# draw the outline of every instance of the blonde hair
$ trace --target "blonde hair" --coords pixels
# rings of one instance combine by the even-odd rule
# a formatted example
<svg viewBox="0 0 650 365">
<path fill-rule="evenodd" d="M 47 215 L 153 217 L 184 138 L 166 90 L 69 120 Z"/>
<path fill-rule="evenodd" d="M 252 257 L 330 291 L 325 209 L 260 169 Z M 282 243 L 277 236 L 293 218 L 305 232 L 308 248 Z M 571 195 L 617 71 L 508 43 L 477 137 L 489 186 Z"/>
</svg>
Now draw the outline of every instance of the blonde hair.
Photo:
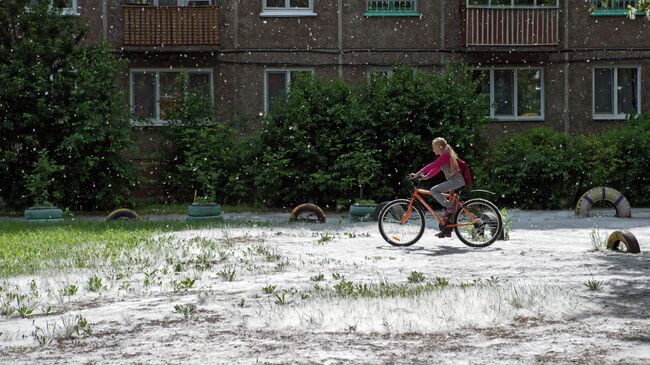
<svg viewBox="0 0 650 365">
<path fill-rule="evenodd" d="M 450 157 L 450 165 L 453 172 L 457 171 L 459 167 L 457 159 L 458 159 L 456 152 L 453 149 L 447 142 L 444 138 L 440 137 L 433 139 L 432 144 L 438 146 L 442 148 L 449 153 Z"/>
</svg>

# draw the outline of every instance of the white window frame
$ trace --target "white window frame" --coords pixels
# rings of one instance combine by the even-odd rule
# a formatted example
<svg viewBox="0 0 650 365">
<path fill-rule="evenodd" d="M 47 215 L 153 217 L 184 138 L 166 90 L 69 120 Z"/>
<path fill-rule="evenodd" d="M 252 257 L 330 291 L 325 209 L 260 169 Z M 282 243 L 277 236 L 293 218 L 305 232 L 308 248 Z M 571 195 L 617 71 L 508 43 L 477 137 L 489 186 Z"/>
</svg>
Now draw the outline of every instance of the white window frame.
<svg viewBox="0 0 650 365">
<path fill-rule="evenodd" d="M 61 15 L 72 16 L 76 16 L 80 15 L 78 11 L 78 0 L 72 0 L 71 7 L 61 8 L 60 7 Z M 59 9 L 60 8 L 55 8 L 52 1 L 50 1 L 49 4 L 49 10 L 51 11 L 55 9 Z M 30 6 L 27 6 L 26 9 L 27 13 L 32 11 Z"/>
<path fill-rule="evenodd" d="M 129 68 L 129 92 L 130 112 L 134 114 L 135 104 L 134 84 L 133 81 L 134 73 L 141 73 L 145 72 L 150 73 L 155 73 L 155 104 L 155 117 L 150 119 L 150 124 L 146 125 L 161 126 L 168 125 L 168 121 L 160 118 L 160 72 L 185 72 L 189 73 L 193 72 L 209 74 L 210 92 L 210 100 L 214 103 L 214 73 L 212 68 Z M 139 120 L 131 120 L 132 124 L 138 124 Z"/>
<path fill-rule="evenodd" d="M 283 72 L 287 74 L 285 87 L 288 92 L 290 90 L 291 80 L 291 72 L 296 72 L 306 71 L 310 72 L 315 77 L 315 71 L 314 67 L 288 67 L 286 68 L 265 68 L 264 73 L 264 114 L 268 113 L 270 105 L 269 106 L 268 85 L 268 74 L 271 73 Z"/>
<path fill-rule="evenodd" d="M 631 64 L 629 65 L 597 65 L 592 67 L 592 115 L 594 120 L 626 120 L 629 116 L 628 114 L 618 113 L 618 69 L 636 69 L 637 85 L 637 99 L 636 101 L 637 115 L 641 114 L 641 65 Z M 595 84 L 595 69 L 614 69 L 613 90 L 613 114 L 596 113 L 595 96 L 596 87 Z"/>
<path fill-rule="evenodd" d="M 78 0 L 72 0 L 72 3 L 70 8 L 62 8 L 62 14 L 65 15 L 79 15 L 78 10 Z"/>
<path fill-rule="evenodd" d="M 545 121 L 545 75 L 544 68 L 540 67 L 493 67 L 491 68 L 476 68 L 473 70 L 482 71 L 489 71 L 489 91 L 490 113 L 487 117 L 497 121 Z M 518 116 L 518 90 L 516 89 L 518 86 L 517 70 L 539 70 L 541 79 L 540 86 L 540 116 Z M 515 88 L 513 98 L 513 116 L 495 115 L 495 108 L 494 70 L 509 70 L 513 71 L 513 84 Z"/>
<path fill-rule="evenodd" d="M 535 5 L 515 5 L 514 0 L 510 0 L 510 4 L 503 5 L 497 4 L 491 4 L 494 0 L 490 0 L 488 4 L 474 5 L 470 4 L 470 0 L 466 0 L 466 7 L 469 8 L 509 8 L 538 9 L 559 8 L 559 0 L 555 0 L 555 5 L 536 5 L 539 0 L 535 0 Z M 571 0 L 564 0 L 569 1 Z"/>
<path fill-rule="evenodd" d="M 287 5 L 284 7 L 266 7 L 266 0 L 262 0 L 262 13 L 260 13 L 260 17 L 301 17 L 314 16 L 318 15 L 314 11 L 314 0 L 309 0 L 309 6 L 305 8 L 293 8 L 289 7 L 289 1 L 291 0 L 286 0 Z"/>
</svg>

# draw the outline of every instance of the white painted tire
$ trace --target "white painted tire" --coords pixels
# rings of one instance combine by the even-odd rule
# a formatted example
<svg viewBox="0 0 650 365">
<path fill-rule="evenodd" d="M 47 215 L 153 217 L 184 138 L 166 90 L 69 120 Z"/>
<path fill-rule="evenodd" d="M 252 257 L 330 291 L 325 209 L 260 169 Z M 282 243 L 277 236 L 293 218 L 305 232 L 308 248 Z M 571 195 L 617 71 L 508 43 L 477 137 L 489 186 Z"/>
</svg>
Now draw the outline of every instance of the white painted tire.
<svg viewBox="0 0 650 365">
<path fill-rule="evenodd" d="M 578 217 L 588 217 L 592 206 L 594 203 L 602 201 L 607 201 L 613 204 L 616 210 L 616 216 L 622 218 L 627 218 L 631 217 L 631 208 L 627 199 L 617 190 L 607 187 L 596 187 L 586 192 L 578 201 L 575 212 Z"/>
</svg>

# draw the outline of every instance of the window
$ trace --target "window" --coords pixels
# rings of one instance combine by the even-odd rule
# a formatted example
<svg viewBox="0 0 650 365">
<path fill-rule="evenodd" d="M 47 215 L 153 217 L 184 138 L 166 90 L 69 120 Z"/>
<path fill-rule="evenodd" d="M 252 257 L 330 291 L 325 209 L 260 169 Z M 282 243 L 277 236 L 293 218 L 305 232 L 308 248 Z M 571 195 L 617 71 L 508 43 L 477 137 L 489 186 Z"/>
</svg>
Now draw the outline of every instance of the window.
<svg viewBox="0 0 650 365">
<path fill-rule="evenodd" d="M 202 96 L 213 99 L 212 75 L 211 71 L 193 69 L 191 70 L 148 70 L 131 70 L 130 77 L 130 82 L 131 86 L 130 91 L 131 109 L 134 115 L 138 118 L 144 118 L 151 119 L 155 122 L 162 122 L 175 106 L 177 98 L 181 95 L 181 72 L 187 73 L 186 81 L 188 90 Z"/>
<path fill-rule="evenodd" d="M 476 70 L 473 75 L 481 80 L 477 93 L 485 93 L 489 95 L 489 105 L 486 105 L 486 114 L 490 117 L 499 120 L 544 120 L 543 69 L 530 68 L 506 69 L 501 68 Z"/>
<path fill-rule="evenodd" d="M 57 9 L 64 15 L 78 15 L 78 9 L 77 0 L 47 0 L 46 3 L 49 3 L 51 8 Z M 35 6 L 43 3 L 43 0 L 31 0 L 30 5 Z M 27 8 L 29 12 L 29 5 Z"/>
<path fill-rule="evenodd" d="M 313 9 L 314 0 L 262 0 L 263 6 L 263 11 L 259 16 L 271 16 L 275 17 L 290 16 L 315 16 Z"/>
<path fill-rule="evenodd" d="M 305 68 L 301 68 L 297 69 L 267 69 L 265 72 L 265 99 L 264 110 L 266 114 L 277 100 L 285 98 L 291 84 L 292 79 L 299 77 L 312 77 L 314 73 L 313 69 Z"/>
<path fill-rule="evenodd" d="M 416 5 L 416 0 L 366 0 L 366 10 L 364 15 L 369 16 L 417 16 L 421 15 L 417 12 Z"/>
<path fill-rule="evenodd" d="M 593 69 L 593 113 L 594 119 L 625 119 L 627 115 L 634 115 L 640 113 L 640 67 L 597 67 Z"/>
<path fill-rule="evenodd" d="M 645 11 L 634 11 L 637 7 L 639 1 L 633 0 L 591 0 L 591 5 L 589 9 L 590 16 L 628 16 L 633 18 L 637 15 L 644 15 Z"/>
<path fill-rule="evenodd" d="M 548 7 L 558 7 L 558 0 L 467 0 L 467 7 L 506 7 L 525 8 Z"/>
</svg>

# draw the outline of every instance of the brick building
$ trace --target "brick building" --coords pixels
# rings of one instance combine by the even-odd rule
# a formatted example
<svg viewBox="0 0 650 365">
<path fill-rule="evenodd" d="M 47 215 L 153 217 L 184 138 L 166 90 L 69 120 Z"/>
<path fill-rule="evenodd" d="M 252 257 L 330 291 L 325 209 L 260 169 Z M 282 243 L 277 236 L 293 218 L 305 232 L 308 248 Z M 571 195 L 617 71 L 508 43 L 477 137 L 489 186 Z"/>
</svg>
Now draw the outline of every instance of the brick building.
<svg viewBox="0 0 650 365">
<path fill-rule="evenodd" d="M 362 79 L 372 72 L 389 72 L 392 65 L 405 64 L 428 70 L 438 69 L 451 60 L 468 63 L 487 76 L 483 88 L 490 94 L 491 106 L 486 105 L 486 113 L 495 118 L 489 129 L 494 134 L 537 126 L 547 126 L 570 133 L 595 130 L 624 121 L 627 115 L 649 109 L 648 73 L 650 49 L 649 24 L 640 13 L 636 21 L 626 17 L 626 7 L 636 2 L 625 0 L 386 0 L 67 0 L 68 12 L 88 19 L 92 28 L 91 41 L 107 39 L 116 51 L 128 59 L 128 71 L 120 82 L 129 90 L 129 103 L 136 114 L 164 124 L 166 103 L 179 89 L 177 78 L 180 71 L 188 71 L 190 86 L 212 97 L 225 120 L 238 116 L 262 115 L 273 98 L 286 90 L 297 72 L 307 72 L 352 80 Z"/>
</svg>

